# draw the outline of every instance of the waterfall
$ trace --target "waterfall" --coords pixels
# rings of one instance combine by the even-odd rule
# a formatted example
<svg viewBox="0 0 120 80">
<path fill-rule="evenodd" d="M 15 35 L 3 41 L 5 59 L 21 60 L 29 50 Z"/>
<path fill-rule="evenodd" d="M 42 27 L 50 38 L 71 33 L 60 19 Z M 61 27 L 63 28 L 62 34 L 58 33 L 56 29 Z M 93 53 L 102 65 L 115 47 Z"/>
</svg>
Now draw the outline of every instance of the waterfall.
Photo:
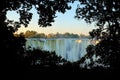
<svg viewBox="0 0 120 80">
<path fill-rule="evenodd" d="M 69 39 L 64 38 L 52 39 L 47 39 L 33 38 L 27 38 L 26 45 L 26 49 L 30 49 L 32 50 L 33 48 L 38 49 L 40 49 L 52 52 L 53 51 L 55 51 L 57 55 L 62 57 L 69 61 L 73 62 L 78 60 L 86 54 L 86 47 L 90 44 L 89 39 L 81 39 L 67 38 Z"/>
</svg>

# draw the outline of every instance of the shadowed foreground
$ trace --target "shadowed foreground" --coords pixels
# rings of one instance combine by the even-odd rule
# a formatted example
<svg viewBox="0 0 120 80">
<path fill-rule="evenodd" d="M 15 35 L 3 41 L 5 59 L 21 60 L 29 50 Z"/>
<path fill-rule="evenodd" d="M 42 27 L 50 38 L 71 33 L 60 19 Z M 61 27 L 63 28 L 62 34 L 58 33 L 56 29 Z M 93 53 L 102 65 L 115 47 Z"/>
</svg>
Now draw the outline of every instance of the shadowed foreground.
<svg viewBox="0 0 120 80">
<path fill-rule="evenodd" d="M 55 79 L 53 78 L 57 79 L 55 78 L 59 79 L 59 78 L 61 79 L 66 78 L 70 79 L 68 78 L 85 79 L 96 79 L 94 80 L 99 79 L 103 80 L 106 79 L 112 79 L 114 80 L 115 78 L 119 78 L 118 75 L 118 74 L 120 74 L 115 71 L 100 69 L 99 68 L 90 70 L 84 69 L 78 69 L 74 67 L 69 67 L 71 66 L 67 67 L 45 67 L 33 66 L 25 70 L 19 70 L 21 69 L 14 71 L 10 70 L 10 72 L 7 72 L 8 76 L 12 77 L 10 78 L 18 77 L 16 78 L 27 79 L 31 78 L 38 79 L 42 79 L 40 78 L 47 79 Z"/>
<path fill-rule="evenodd" d="M 25 57 L 17 64 L 8 65 L 7 67 L 4 67 L 4 71 L 3 72 L 5 73 L 3 73 L 6 77 L 9 76 L 11 77 L 9 78 L 15 78 L 15 77 L 23 79 L 24 78 L 28 79 L 29 78 L 35 78 L 39 79 L 44 78 L 54 78 L 58 76 L 58 78 L 66 77 L 70 78 L 75 76 L 75 78 L 84 79 L 92 79 L 96 78 L 101 79 L 105 79 L 116 78 L 119 71 L 120 70 L 115 70 L 102 68 L 98 67 L 91 69 L 84 69 L 79 67 L 79 63 L 76 62 L 74 63 L 69 62 L 65 60 L 60 57 L 56 56 L 54 52 L 50 53 L 45 51 L 38 50 L 34 50 L 32 51 L 26 51 L 26 57 Z M 43 61 L 39 64 L 36 64 L 36 60 L 40 60 Z M 55 64 L 57 63 L 61 63 L 59 62 L 63 62 L 63 65 Z M 51 77 L 48 77 L 49 76 Z"/>
</svg>

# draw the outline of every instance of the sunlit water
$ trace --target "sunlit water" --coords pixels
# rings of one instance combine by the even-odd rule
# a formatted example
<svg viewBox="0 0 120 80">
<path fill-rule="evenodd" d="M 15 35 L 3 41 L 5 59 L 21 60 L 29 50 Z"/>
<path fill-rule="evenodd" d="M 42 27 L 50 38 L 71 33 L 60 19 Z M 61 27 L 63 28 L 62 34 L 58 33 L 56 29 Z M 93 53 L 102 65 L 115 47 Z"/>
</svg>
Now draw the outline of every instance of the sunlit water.
<svg viewBox="0 0 120 80">
<path fill-rule="evenodd" d="M 73 62 L 78 60 L 86 54 L 86 47 L 90 44 L 90 40 L 88 39 L 80 39 L 76 38 L 78 39 L 72 38 L 66 39 L 66 38 L 50 39 L 33 38 L 27 38 L 26 45 L 26 49 L 31 49 L 31 50 L 35 48 L 36 49 L 40 49 L 52 52 L 53 51 L 55 51 L 58 56 L 60 56 L 65 59 L 69 61 Z"/>
</svg>

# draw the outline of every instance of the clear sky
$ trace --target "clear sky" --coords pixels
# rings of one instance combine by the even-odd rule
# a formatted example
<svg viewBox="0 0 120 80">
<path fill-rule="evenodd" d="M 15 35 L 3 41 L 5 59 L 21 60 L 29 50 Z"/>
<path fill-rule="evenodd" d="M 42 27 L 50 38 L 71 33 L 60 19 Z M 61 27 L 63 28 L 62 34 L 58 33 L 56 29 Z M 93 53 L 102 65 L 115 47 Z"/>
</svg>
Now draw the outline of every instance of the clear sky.
<svg viewBox="0 0 120 80">
<path fill-rule="evenodd" d="M 43 28 L 44 27 L 39 27 L 38 22 L 38 16 L 35 10 L 35 9 L 30 10 L 33 12 L 33 16 L 32 20 L 28 26 L 27 28 L 23 27 L 22 27 L 18 30 L 19 34 L 21 32 L 25 32 L 27 30 L 32 30 L 36 31 L 40 33 L 44 33 L 46 34 L 60 32 L 58 33 L 63 33 L 67 32 L 72 33 L 79 34 L 83 33 L 81 34 L 87 34 L 88 36 L 89 31 L 91 31 L 94 27 L 95 29 L 94 24 L 90 24 L 92 25 L 86 23 L 84 20 L 79 20 L 74 18 L 75 14 L 75 9 L 76 11 L 77 5 L 79 3 L 75 2 L 76 3 L 72 4 L 72 8 L 71 10 L 67 10 L 65 14 L 59 13 L 55 14 L 59 17 L 55 18 L 55 22 L 51 24 L 53 25 L 52 26 Z M 17 13 L 13 12 L 11 12 L 9 11 L 7 15 L 8 19 L 17 21 L 19 19 L 19 15 Z"/>
</svg>

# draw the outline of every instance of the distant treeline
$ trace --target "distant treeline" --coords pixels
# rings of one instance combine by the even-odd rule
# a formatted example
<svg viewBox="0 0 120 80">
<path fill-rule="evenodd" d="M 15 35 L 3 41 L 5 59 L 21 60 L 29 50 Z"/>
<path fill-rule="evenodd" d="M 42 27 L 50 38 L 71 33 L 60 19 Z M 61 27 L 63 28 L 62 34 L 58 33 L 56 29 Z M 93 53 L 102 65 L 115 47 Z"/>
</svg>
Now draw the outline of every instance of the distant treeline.
<svg viewBox="0 0 120 80">
<path fill-rule="evenodd" d="M 39 33 L 35 31 L 31 31 L 27 30 L 25 33 L 21 33 L 19 34 L 15 33 L 14 35 L 17 37 L 19 37 L 21 35 L 25 37 L 26 38 L 89 38 L 91 37 L 83 34 L 81 34 L 80 35 L 76 34 L 67 32 L 63 34 L 62 34 L 58 32 L 55 34 L 51 33 L 47 35 L 44 33 Z"/>
</svg>

